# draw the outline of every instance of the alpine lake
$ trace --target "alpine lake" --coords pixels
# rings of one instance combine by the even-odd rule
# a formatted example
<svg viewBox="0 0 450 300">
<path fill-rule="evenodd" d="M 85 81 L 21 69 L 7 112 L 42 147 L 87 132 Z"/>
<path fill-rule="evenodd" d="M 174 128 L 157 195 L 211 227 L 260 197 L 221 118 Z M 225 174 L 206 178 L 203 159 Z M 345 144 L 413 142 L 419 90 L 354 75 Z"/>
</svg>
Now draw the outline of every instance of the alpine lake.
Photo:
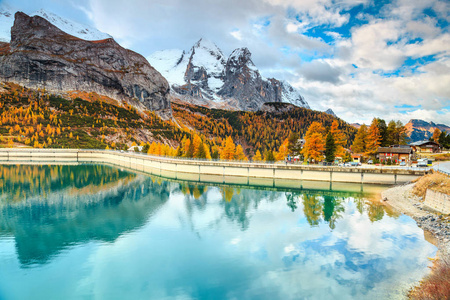
<svg viewBox="0 0 450 300">
<path fill-rule="evenodd" d="M 429 272 L 430 258 L 435 256 L 437 248 L 425 240 L 424 233 L 410 217 L 397 213 L 378 201 L 377 188 L 354 190 L 268 188 L 240 185 L 218 185 L 169 180 L 106 165 L 0 165 L 0 299 L 309 299 L 404 299 L 409 288 Z"/>
</svg>

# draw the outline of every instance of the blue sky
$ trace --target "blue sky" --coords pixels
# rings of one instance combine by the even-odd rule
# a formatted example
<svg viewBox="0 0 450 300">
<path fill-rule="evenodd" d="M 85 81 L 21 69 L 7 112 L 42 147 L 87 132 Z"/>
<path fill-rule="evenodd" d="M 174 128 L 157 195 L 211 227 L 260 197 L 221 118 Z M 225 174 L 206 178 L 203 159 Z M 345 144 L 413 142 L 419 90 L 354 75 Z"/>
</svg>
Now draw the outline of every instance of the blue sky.
<svg viewBox="0 0 450 300">
<path fill-rule="evenodd" d="M 94 26 L 111 35 L 121 44 L 146 56 L 157 50 L 178 48 L 187 50 L 200 38 L 207 38 L 216 43 L 227 56 L 236 48 L 246 46 L 252 53 L 254 62 L 264 76 L 287 80 L 301 91 L 312 108 L 319 110 L 333 109 L 338 116 L 350 122 L 369 122 L 374 116 L 388 119 L 399 119 L 404 122 L 414 117 L 450 125 L 450 2 L 442 0 L 397 0 L 393 1 L 347 0 L 220 0 L 213 1 L 197 0 L 131 0 L 126 2 L 117 0 L 84 0 L 74 1 L 40 0 L 16 0 L 10 5 L 27 13 L 43 8 L 67 18 Z"/>
</svg>

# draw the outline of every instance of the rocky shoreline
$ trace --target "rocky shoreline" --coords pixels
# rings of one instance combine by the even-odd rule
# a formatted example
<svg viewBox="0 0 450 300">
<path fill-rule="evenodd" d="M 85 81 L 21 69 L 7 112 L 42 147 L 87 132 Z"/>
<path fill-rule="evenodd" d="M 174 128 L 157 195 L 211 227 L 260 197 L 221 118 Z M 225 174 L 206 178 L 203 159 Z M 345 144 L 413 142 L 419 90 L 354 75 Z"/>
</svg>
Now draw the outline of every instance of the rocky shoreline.
<svg viewBox="0 0 450 300">
<path fill-rule="evenodd" d="M 389 189 L 382 192 L 381 199 L 387 204 L 400 212 L 410 216 L 416 221 L 417 225 L 425 231 L 430 233 L 436 239 L 436 245 L 440 251 L 450 252 L 450 216 L 441 214 L 428 209 L 424 206 L 422 197 L 418 197 L 412 193 L 414 183 L 398 186 Z"/>
</svg>

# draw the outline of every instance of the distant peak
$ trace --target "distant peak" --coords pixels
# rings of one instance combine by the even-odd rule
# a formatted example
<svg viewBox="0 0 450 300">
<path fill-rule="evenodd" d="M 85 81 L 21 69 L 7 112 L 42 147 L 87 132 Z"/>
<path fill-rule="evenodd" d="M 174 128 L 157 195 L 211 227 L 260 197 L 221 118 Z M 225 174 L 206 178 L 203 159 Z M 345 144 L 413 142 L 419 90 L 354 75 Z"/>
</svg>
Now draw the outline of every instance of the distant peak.
<svg viewBox="0 0 450 300">
<path fill-rule="evenodd" d="M 194 45 L 194 48 L 201 48 L 213 50 L 217 50 L 216 49 L 220 51 L 220 50 L 216 44 L 209 40 L 204 38 L 200 38 Z"/>
<path fill-rule="evenodd" d="M 229 62 L 236 65 L 247 65 L 254 66 L 254 65 L 251 59 L 251 52 L 245 47 L 241 48 L 238 48 L 233 51 L 230 56 L 228 60 L 228 62 Z"/>
<path fill-rule="evenodd" d="M 251 53 L 247 47 L 241 47 L 243 48 L 238 48 L 233 51 L 230 56 L 230 57 L 233 56 L 246 56 L 251 57 Z"/>
<path fill-rule="evenodd" d="M 329 114 L 335 117 L 337 117 L 333 110 L 330 108 L 326 110 L 325 113 Z"/>
</svg>

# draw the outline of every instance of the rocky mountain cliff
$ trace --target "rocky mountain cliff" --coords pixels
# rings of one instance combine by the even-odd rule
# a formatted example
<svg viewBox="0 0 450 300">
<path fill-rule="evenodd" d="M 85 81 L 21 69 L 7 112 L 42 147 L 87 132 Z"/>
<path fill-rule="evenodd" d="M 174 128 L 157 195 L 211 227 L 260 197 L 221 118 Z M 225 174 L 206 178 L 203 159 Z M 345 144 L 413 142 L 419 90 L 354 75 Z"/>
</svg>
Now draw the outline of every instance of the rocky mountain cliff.
<svg viewBox="0 0 450 300">
<path fill-rule="evenodd" d="M 140 109 L 148 109 L 162 112 L 170 109 L 170 102 L 168 98 L 169 86 L 165 78 L 149 64 L 145 58 L 135 52 L 123 48 L 111 38 L 97 41 L 87 41 L 68 34 L 64 32 L 40 16 L 31 17 L 21 12 L 17 12 L 11 32 L 11 44 L 1 43 L 0 48 L 0 79 L 21 84 L 27 87 L 36 88 L 44 88 L 53 92 L 75 91 L 95 92 L 121 101 L 125 101 Z"/>
<path fill-rule="evenodd" d="M 222 108 L 248 110 L 254 111 L 260 109 L 264 102 L 281 102 L 290 103 L 300 107 L 310 108 L 307 103 L 297 90 L 292 87 L 289 83 L 271 78 L 267 79 L 263 77 L 251 59 L 251 52 L 246 48 L 238 48 L 227 58 L 215 44 L 207 40 L 201 39 L 187 52 L 179 50 L 168 50 L 155 52 L 146 59 L 167 78 L 176 97 L 192 103 Z"/>
<path fill-rule="evenodd" d="M 447 131 L 445 132 L 450 133 L 450 127 L 444 124 L 437 124 L 433 122 L 427 122 L 423 120 L 417 119 L 411 119 L 405 126 L 407 129 L 407 134 L 410 139 L 410 142 L 420 141 L 424 140 L 428 140 L 432 136 L 435 129 L 436 128 L 442 131 Z"/>
</svg>

